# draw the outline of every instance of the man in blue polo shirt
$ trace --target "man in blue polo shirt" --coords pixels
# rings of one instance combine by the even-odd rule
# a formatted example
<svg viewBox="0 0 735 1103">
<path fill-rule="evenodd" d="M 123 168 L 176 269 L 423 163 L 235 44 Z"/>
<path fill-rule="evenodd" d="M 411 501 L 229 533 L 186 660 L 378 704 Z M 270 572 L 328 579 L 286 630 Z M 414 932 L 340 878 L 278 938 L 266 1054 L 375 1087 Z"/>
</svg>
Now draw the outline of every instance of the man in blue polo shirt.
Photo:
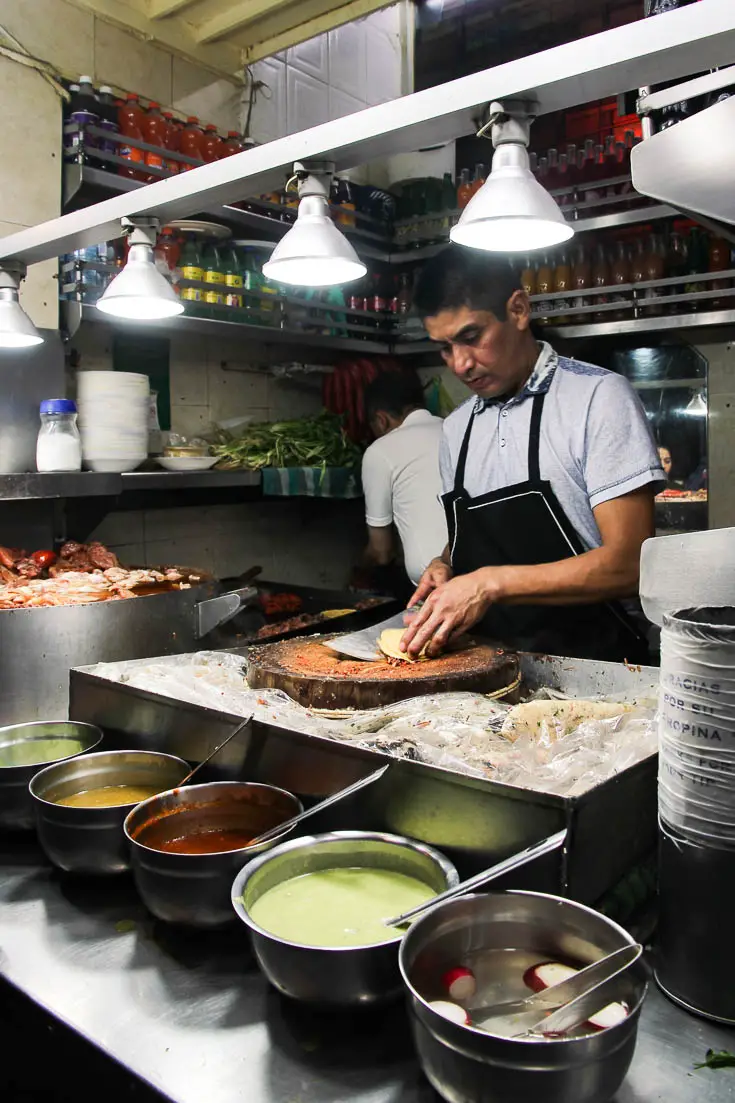
<svg viewBox="0 0 735 1103">
<path fill-rule="evenodd" d="M 403 637 L 403 646 L 412 654 L 438 652 L 453 637 L 471 629 L 519 649 L 605 660 L 639 662 L 647 658 L 646 642 L 630 611 L 637 589 L 642 541 L 654 534 L 654 496 L 666 480 L 642 406 L 626 379 L 599 367 L 563 357 L 531 334 L 529 301 L 507 260 L 453 245 L 425 266 L 413 300 L 431 339 L 438 343 L 447 366 L 474 394 L 445 420 L 439 460 L 449 538 L 446 550 L 426 568 L 411 602 L 425 602 Z"/>
</svg>

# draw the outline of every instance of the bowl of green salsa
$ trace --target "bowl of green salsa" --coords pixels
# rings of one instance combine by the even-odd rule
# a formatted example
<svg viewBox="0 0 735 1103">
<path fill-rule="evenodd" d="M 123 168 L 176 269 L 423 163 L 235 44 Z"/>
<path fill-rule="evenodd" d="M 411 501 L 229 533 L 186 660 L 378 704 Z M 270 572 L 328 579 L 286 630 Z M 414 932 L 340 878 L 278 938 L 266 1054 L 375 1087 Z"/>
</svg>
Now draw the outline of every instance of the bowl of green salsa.
<svg viewBox="0 0 735 1103">
<path fill-rule="evenodd" d="M 34 805 L 28 787 L 32 778 L 42 767 L 86 752 L 99 745 L 103 738 L 101 730 L 94 725 L 69 721 L 37 721 L 0 728 L 0 827 L 4 829 L 32 829 L 35 823 Z"/>
<path fill-rule="evenodd" d="M 301 838 L 282 844 L 247 864 L 233 883 L 232 899 L 235 912 L 249 929 L 256 958 L 267 978 L 280 992 L 299 1000 L 327 1006 L 357 1006 L 385 1002 L 402 994 L 397 949 L 405 931 L 386 926 L 385 920 L 426 901 L 459 882 L 456 869 L 441 853 L 426 845 L 404 837 L 375 832 L 343 831 Z"/>
</svg>

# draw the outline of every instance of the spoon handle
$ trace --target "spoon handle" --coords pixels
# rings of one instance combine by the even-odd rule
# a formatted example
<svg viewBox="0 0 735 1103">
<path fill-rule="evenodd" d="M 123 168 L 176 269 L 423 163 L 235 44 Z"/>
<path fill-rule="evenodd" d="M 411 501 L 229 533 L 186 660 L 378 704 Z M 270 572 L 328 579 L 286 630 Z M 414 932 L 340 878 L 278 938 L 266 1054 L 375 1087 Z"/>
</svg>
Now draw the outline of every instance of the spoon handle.
<svg viewBox="0 0 735 1103">
<path fill-rule="evenodd" d="M 179 784 L 177 789 L 189 783 L 192 777 L 213 758 L 250 723 L 254 715 L 252 714 L 246 718 L 232 731 L 228 737 L 219 744 L 199 763 L 191 770 Z"/>
<path fill-rule="evenodd" d="M 399 926 L 439 904 L 472 891 L 532 860 L 563 846 L 567 835 L 566 828 L 503 860 L 490 868 L 485 870 L 396 917 L 383 921 L 389 926 Z"/>
<path fill-rule="evenodd" d="M 251 840 L 247 847 L 253 847 L 269 840 L 273 837 L 280 835 L 311 816 L 321 811 L 336 802 L 353 794 L 382 777 L 389 768 L 390 763 L 360 779 L 351 785 L 340 790 L 288 820 L 277 825 Z"/>
</svg>

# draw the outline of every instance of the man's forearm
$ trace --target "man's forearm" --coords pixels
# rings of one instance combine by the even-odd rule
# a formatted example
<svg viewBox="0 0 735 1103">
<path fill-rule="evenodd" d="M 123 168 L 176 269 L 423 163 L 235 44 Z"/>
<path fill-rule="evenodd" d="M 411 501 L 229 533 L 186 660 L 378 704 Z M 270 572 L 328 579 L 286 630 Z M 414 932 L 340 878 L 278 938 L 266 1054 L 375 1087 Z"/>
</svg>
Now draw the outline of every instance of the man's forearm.
<svg viewBox="0 0 735 1103">
<path fill-rule="evenodd" d="M 477 573 L 483 577 L 494 602 L 506 604 L 543 604 L 554 605 L 585 604 L 632 596 L 637 593 L 639 570 L 639 553 L 624 557 L 608 548 L 600 547 L 570 558 L 545 564 L 481 568 Z"/>
</svg>

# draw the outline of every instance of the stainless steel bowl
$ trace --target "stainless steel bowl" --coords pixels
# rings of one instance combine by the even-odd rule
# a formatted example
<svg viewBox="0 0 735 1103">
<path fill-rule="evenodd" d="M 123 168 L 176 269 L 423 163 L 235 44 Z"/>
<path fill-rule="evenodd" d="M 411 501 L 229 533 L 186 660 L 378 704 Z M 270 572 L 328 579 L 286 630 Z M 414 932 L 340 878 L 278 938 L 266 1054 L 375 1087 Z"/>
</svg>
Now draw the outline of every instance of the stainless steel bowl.
<svg viewBox="0 0 735 1103">
<path fill-rule="evenodd" d="M 123 827 L 132 844 L 131 864 L 137 888 L 145 905 L 154 916 L 168 922 L 202 928 L 218 927 L 234 921 L 230 898 L 232 879 L 250 857 L 274 846 L 287 832 L 264 844 L 223 852 L 187 855 L 155 849 L 157 844 L 192 833 L 210 830 L 244 830 L 254 837 L 299 813 L 303 806 L 292 793 L 269 785 L 241 782 L 214 782 L 163 793 L 140 804 L 128 816 Z"/>
<path fill-rule="evenodd" d="M 86 789 L 117 784 L 150 785 L 164 791 L 179 783 L 191 769 L 183 759 L 163 753 L 134 750 L 121 750 L 86 755 L 46 767 L 33 777 L 29 789 L 35 808 L 38 836 L 44 850 L 53 864 L 66 871 L 87 874 L 115 874 L 128 870 L 130 863 L 129 845 L 123 830 L 124 819 L 136 803 L 109 807 L 86 808 L 61 805 L 54 802 Z"/>
<path fill-rule="evenodd" d="M 66 760 L 84 753 L 99 745 L 103 737 L 101 730 L 91 724 L 66 721 L 41 721 L 0 727 L 0 827 L 14 829 L 33 829 L 35 822 L 34 804 L 29 792 L 29 782 L 42 766 L 61 760 Z M 28 763 L 14 766 L 13 762 Z"/>
<path fill-rule="evenodd" d="M 614 1096 L 626 1074 L 635 1048 L 639 1015 L 647 986 L 642 970 L 631 970 L 616 981 L 609 999 L 626 1001 L 630 1009 L 628 1017 L 615 1027 L 578 1038 L 537 1040 L 505 1038 L 451 1022 L 432 1010 L 426 998 L 441 998 L 436 991 L 437 980 L 447 969 L 464 964 L 470 955 L 490 949 L 514 949 L 532 951 L 539 961 L 561 959 L 588 964 L 617 949 L 635 942 L 625 930 L 592 909 L 556 896 L 520 891 L 467 896 L 440 905 L 414 923 L 403 941 L 399 956 L 401 972 L 410 996 L 412 1028 L 422 1070 L 438 1093 L 451 1103 L 565 1103 L 606 1103 Z"/>
<path fill-rule="evenodd" d="M 375 832 L 343 831 L 300 838 L 281 845 L 268 854 L 249 863 L 237 876 L 232 887 L 232 903 L 238 916 L 250 929 L 255 955 L 264 973 L 275 987 L 292 998 L 323 1005 L 342 1006 L 368 1005 L 386 1001 L 401 995 L 397 948 L 404 932 L 386 930 L 386 941 L 365 947 L 325 948 L 293 943 L 272 934 L 253 922 L 249 910 L 266 891 L 280 883 L 300 875 L 330 868 L 363 866 L 397 871 L 420 879 L 439 892 L 458 883 L 458 874 L 451 862 L 433 848 L 405 837 Z"/>
</svg>

